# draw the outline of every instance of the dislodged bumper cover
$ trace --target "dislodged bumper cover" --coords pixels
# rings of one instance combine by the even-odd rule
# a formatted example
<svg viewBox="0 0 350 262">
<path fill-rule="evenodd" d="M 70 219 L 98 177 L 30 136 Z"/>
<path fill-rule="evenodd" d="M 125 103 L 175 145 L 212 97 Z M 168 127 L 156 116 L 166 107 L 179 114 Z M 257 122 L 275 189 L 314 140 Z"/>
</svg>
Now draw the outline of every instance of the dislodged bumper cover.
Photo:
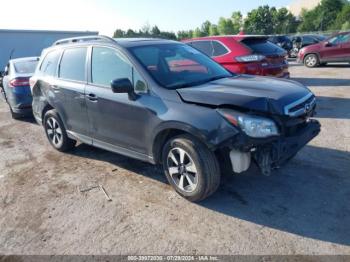
<svg viewBox="0 0 350 262">
<path fill-rule="evenodd" d="M 276 168 L 282 165 L 296 155 L 299 151 L 319 134 L 321 130 L 321 126 L 319 122 L 315 120 L 310 120 L 305 127 L 291 137 L 281 137 L 275 141 L 273 143 L 259 146 L 254 156 L 255 159 L 264 175 L 270 175 L 271 169 Z"/>
</svg>

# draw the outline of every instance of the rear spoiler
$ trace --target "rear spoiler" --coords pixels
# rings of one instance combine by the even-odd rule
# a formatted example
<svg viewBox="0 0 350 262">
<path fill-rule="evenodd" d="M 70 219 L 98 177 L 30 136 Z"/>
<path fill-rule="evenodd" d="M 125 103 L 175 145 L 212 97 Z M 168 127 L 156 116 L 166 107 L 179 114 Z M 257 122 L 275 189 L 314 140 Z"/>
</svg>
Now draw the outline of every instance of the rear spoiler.
<svg viewBox="0 0 350 262">
<path fill-rule="evenodd" d="M 239 38 L 241 39 L 236 39 L 241 42 L 242 41 L 249 40 L 247 41 L 252 40 L 263 40 L 267 41 L 269 38 L 269 36 L 257 35 L 241 35 L 243 36 Z"/>
</svg>

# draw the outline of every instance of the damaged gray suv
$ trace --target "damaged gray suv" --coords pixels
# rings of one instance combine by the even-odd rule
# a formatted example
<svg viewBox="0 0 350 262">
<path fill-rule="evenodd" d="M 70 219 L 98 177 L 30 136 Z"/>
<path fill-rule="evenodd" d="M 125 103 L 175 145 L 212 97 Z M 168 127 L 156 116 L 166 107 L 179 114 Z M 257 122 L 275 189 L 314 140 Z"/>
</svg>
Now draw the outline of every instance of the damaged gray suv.
<svg viewBox="0 0 350 262">
<path fill-rule="evenodd" d="M 33 110 L 36 120 L 43 125 L 48 139 L 53 147 L 62 152 L 72 149 L 78 141 L 97 147 L 154 164 L 161 164 L 168 181 L 180 195 L 191 201 L 199 201 L 206 198 L 218 189 L 222 172 L 241 173 L 246 172 L 253 163 L 257 165 L 263 174 L 270 175 L 271 171 L 287 162 L 301 149 L 320 132 L 320 123 L 312 119 L 316 106 L 316 98 L 308 88 L 293 81 L 245 75 L 234 75 L 196 49 L 178 42 L 153 39 L 115 39 L 100 36 L 68 39 L 59 41 L 44 51 L 35 74 L 30 81 L 33 98 Z"/>
</svg>

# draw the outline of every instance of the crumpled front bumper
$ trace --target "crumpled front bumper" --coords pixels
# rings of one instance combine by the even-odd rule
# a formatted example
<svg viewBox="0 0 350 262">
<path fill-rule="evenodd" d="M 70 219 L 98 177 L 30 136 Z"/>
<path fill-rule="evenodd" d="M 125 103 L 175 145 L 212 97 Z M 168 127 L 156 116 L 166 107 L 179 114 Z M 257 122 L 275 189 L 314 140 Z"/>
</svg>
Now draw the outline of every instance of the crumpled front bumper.
<svg viewBox="0 0 350 262">
<path fill-rule="evenodd" d="M 261 170 L 264 175 L 270 175 L 271 170 L 279 167 L 287 162 L 292 158 L 304 147 L 319 134 L 321 130 L 321 126 L 319 122 L 315 120 L 310 120 L 303 129 L 300 130 L 292 136 L 288 137 L 280 137 L 275 141 L 269 144 L 259 146 L 253 156 Z"/>
<path fill-rule="evenodd" d="M 250 165 L 250 160 L 254 160 L 264 175 L 270 175 L 273 169 L 278 168 L 292 158 L 306 145 L 320 133 L 321 129 L 320 123 L 316 120 L 309 120 L 304 126 L 297 131 L 292 134 L 294 135 L 285 136 L 283 135 L 274 137 L 257 139 L 248 137 L 248 136 L 242 133 L 226 143 L 221 147 L 226 149 L 223 154 L 230 157 L 224 158 L 227 160 L 231 159 L 232 170 L 236 173 L 241 173 L 247 170 Z M 241 161 L 245 163 L 242 167 Z"/>
</svg>

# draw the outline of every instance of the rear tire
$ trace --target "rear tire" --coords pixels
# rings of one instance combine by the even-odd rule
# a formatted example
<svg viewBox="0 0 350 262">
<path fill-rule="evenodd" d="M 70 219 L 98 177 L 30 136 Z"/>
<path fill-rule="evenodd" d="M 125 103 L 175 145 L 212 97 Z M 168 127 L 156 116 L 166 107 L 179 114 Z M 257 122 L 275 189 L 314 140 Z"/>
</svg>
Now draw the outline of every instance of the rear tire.
<svg viewBox="0 0 350 262">
<path fill-rule="evenodd" d="M 221 178 L 219 165 L 214 153 L 208 149 L 205 145 L 196 139 L 188 135 L 181 135 L 169 140 L 163 148 L 162 159 L 163 168 L 167 179 L 179 195 L 192 202 L 198 202 L 212 195 L 219 187 Z"/>
<path fill-rule="evenodd" d="M 314 68 L 318 66 L 319 64 L 319 60 L 317 55 L 315 54 L 310 54 L 306 56 L 304 60 L 304 65 L 309 68 Z"/>
<path fill-rule="evenodd" d="M 62 121 L 56 111 L 55 109 L 48 111 L 45 114 L 43 124 L 45 131 L 47 137 L 51 145 L 57 150 L 61 152 L 66 152 L 72 149 L 76 145 L 76 141 L 71 139 L 67 136 L 67 133 Z"/>
</svg>

